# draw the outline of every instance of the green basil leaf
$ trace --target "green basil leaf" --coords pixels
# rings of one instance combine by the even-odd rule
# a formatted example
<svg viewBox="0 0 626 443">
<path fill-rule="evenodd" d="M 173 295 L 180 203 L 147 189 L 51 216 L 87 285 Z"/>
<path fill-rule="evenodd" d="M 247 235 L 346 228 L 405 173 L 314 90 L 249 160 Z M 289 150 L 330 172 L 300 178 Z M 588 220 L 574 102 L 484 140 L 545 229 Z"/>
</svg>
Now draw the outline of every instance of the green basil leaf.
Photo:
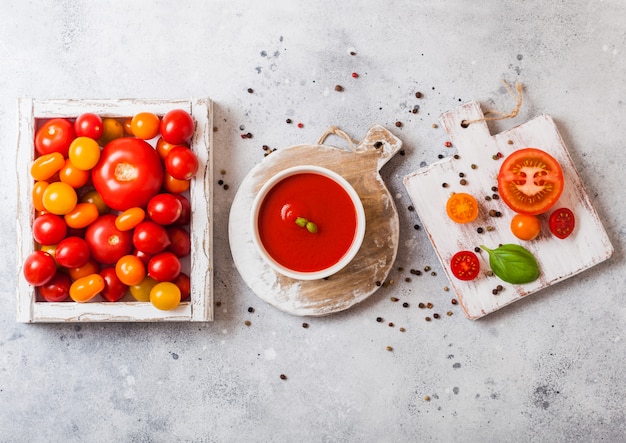
<svg viewBox="0 0 626 443">
<path fill-rule="evenodd" d="M 530 283 L 539 277 L 539 268 L 536 260 L 532 253 L 520 245 L 514 244 L 504 244 L 495 249 L 490 249 L 482 245 L 481 248 L 488 252 L 490 266 L 495 275 L 505 282 L 516 284 Z"/>
</svg>

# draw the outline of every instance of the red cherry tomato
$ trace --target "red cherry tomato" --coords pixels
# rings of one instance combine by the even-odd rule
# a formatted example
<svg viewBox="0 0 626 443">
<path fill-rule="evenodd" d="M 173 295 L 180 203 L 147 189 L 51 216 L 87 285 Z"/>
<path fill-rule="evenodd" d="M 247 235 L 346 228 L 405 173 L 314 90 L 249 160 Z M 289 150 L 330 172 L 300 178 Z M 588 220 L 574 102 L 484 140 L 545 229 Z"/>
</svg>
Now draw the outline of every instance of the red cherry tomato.
<svg viewBox="0 0 626 443">
<path fill-rule="evenodd" d="M 107 144 L 103 149 L 98 163 L 92 170 L 92 180 L 95 187 L 107 206 L 119 211 L 123 211 L 132 207 L 145 207 L 150 198 L 158 193 L 161 187 L 163 179 L 163 168 L 158 154 L 147 142 L 134 138 L 118 138 Z"/>
<path fill-rule="evenodd" d="M 184 257 L 190 254 L 191 249 L 191 245 L 190 236 L 187 230 L 179 226 L 172 226 L 167 229 L 168 235 L 171 243 L 167 250 L 173 253 L 180 258 Z"/>
<path fill-rule="evenodd" d="M 452 258 L 450 263 L 451 271 L 456 278 L 467 281 L 475 279 L 478 275 L 480 270 L 480 264 L 476 255 L 470 251 L 458 251 Z"/>
<path fill-rule="evenodd" d="M 77 138 L 82 136 L 97 140 L 103 135 L 104 131 L 103 121 L 102 121 L 101 117 L 93 113 L 83 113 L 74 121 L 74 127 Z"/>
<path fill-rule="evenodd" d="M 55 256 L 57 263 L 61 266 L 68 269 L 77 268 L 85 265 L 89 260 L 91 256 L 90 249 L 86 241 L 79 237 L 72 236 L 64 239 L 57 245 Z"/>
<path fill-rule="evenodd" d="M 57 272 L 51 280 L 44 285 L 38 287 L 39 294 L 48 302 L 61 302 L 67 300 L 69 297 L 69 292 L 71 284 L 71 279 L 65 272 Z"/>
<path fill-rule="evenodd" d="M 180 216 L 182 212 L 182 203 L 173 194 L 163 193 L 162 194 L 158 194 L 151 198 L 147 206 L 147 212 L 151 220 L 162 225 L 168 225 L 174 223 Z"/>
<path fill-rule="evenodd" d="M 186 225 L 190 223 L 191 211 L 191 205 L 188 199 L 182 195 L 178 194 L 174 194 L 177 199 L 181 202 L 182 206 L 182 210 L 181 214 L 179 218 L 175 223 L 177 225 Z"/>
<path fill-rule="evenodd" d="M 154 256 L 150 261 L 148 267 L 148 275 L 152 278 L 160 282 L 167 281 L 171 281 L 177 278 L 181 271 L 182 266 L 178 258 L 172 252 L 163 252 Z"/>
<path fill-rule="evenodd" d="M 100 263 L 105 264 L 113 264 L 122 257 L 130 252 L 132 248 L 132 233 L 129 231 L 121 231 L 115 225 L 116 216 L 112 214 L 107 214 L 100 217 L 95 221 L 89 225 L 85 233 L 85 239 L 91 249 L 93 258 Z"/>
<path fill-rule="evenodd" d="M 181 272 L 177 278 L 172 282 L 180 289 L 181 293 L 181 301 L 184 301 L 190 298 L 190 279 L 188 275 L 182 272 Z"/>
<path fill-rule="evenodd" d="M 35 251 L 27 257 L 24 263 L 23 272 L 25 279 L 30 285 L 37 286 L 41 286 L 49 282 L 54 276 L 57 270 L 57 265 L 53 256 L 43 251 Z"/>
<path fill-rule="evenodd" d="M 132 238 L 132 242 L 135 248 L 147 254 L 157 254 L 161 252 L 170 245 L 170 240 L 166 229 L 162 226 L 151 221 L 144 221 L 137 226 L 134 230 Z"/>
<path fill-rule="evenodd" d="M 117 275 L 114 267 L 109 267 L 100 271 L 100 275 L 104 280 L 105 284 L 104 288 L 100 293 L 103 298 L 108 301 L 113 302 L 117 301 L 124 297 L 129 287 L 122 282 Z"/>
<path fill-rule="evenodd" d="M 40 216 L 35 219 L 32 226 L 33 236 L 36 242 L 42 245 L 53 245 L 58 243 L 66 237 L 67 233 L 67 226 L 62 217 L 54 214 L 47 213 Z"/>
<path fill-rule="evenodd" d="M 69 146 L 76 136 L 74 126 L 69 120 L 61 118 L 54 118 L 44 123 L 37 132 L 35 136 L 35 148 L 38 154 L 41 155 L 57 152 L 63 155 L 63 157 L 67 157 Z"/>
<path fill-rule="evenodd" d="M 572 211 L 567 208 L 559 208 L 552 213 L 549 219 L 549 227 L 552 234 L 560 239 L 565 239 L 572 233 L 575 227 L 575 217 Z"/>
<path fill-rule="evenodd" d="M 162 119 L 160 127 L 162 138 L 167 142 L 174 145 L 180 145 L 189 141 L 193 135 L 195 127 L 192 117 L 185 111 L 181 109 L 177 109 L 168 112 Z"/>
<path fill-rule="evenodd" d="M 189 180 L 197 173 L 199 166 L 198 160 L 194 152 L 189 148 L 182 146 L 178 146 L 171 149 L 168 153 L 165 159 L 165 166 L 168 173 L 175 178 L 181 180 Z"/>
</svg>

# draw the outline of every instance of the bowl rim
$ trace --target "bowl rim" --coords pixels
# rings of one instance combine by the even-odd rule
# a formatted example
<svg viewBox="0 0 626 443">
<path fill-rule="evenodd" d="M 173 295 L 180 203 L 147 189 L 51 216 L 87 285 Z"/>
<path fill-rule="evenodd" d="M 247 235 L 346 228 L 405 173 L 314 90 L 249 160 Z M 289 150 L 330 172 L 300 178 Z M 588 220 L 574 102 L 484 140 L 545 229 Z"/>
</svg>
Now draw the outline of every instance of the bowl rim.
<svg viewBox="0 0 626 443">
<path fill-rule="evenodd" d="M 354 188 L 343 176 L 328 168 L 315 165 L 298 165 L 281 170 L 268 179 L 259 190 L 253 201 L 251 209 L 250 226 L 254 246 L 265 262 L 278 273 L 297 280 L 316 280 L 325 278 L 337 273 L 351 262 L 361 248 L 365 236 L 366 226 L 366 218 L 363 204 L 358 193 Z M 263 245 L 260 238 L 257 220 L 261 206 L 268 192 L 277 184 L 288 177 L 304 173 L 315 173 L 331 179 L 341 186 L 348 194 L 355 208 L 357 221 L 355 234 L 351 245 L 341 259 L 331 266 L 321 270 L 311 272 L 295 271 L 282 265 L 272 258 Z"/>
</svg>

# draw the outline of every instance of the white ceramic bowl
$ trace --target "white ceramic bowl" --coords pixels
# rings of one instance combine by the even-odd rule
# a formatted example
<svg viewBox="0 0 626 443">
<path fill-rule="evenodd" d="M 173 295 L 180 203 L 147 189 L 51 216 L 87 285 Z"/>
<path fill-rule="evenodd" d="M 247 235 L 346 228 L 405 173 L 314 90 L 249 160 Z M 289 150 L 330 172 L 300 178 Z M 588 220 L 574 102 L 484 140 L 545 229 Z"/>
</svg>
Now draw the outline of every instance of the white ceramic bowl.
<svg viewBox="0 0 626 443">
<path fill-rule="evenodd" d="M 251 229 L 253 242 L 258 252 L 266 263 L 279 273 L 288 277 L 299 280 L 314 280 L 328 277 L 338 272 L 351 262 L 358 252 L 362 244 L 365 233 L 366 219 L 363 205 L 358 194 L 350 184 L 340 175 L 329 169 L 312 165 L 300 165 L 283 170 L 272 177 L 264 184 L 253 201 L 251 212 Z M 318 271 L 304 272 L 287 268 L 270 256 L 263 244 L 259 234 L 258 222 L 259 212 L 266 196 L 271 189 L 277 184 L 288 177 L 304 173 L 312 173 L 321 175 L 331 179 L 346 191 L 355 209 L 356 217 L 356 227 L 352 243 L 343 256 L 335 263 L 329 267 Z"/>
</svg>

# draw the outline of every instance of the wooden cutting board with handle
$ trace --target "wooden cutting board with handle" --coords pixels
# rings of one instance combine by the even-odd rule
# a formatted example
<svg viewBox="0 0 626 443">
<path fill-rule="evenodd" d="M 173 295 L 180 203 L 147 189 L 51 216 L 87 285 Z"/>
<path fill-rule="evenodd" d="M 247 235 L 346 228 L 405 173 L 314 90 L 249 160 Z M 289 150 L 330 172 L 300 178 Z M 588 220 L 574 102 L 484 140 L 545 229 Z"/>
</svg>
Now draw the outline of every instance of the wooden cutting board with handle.
<svg viewBox="0 0 626 443">
<path fill-rule="evenodd" d="M 250 171 L 241 184 L 232 204 L 229 219 L 229 241 L 234 262 L 246 284 L 263 300 L 281 310 L 294 315 L 307 316 L 320 316 L 342 311 L 365 299 L 376 291 L 385 280 L 394 263 L 398 249 L 399 233 L 398 213 L 393 199 L 379 173 L 380 169 L 402 146 L 401 141 L 382 126 L 376 125 L 371 127 L 362 141 L 355 146 L 351 139 L 342 131 L 332 126 L 316 144 L 292 146 L 275 151 Z M 364 207 L 366 218 L 366 230 L 363 244 L 352 262 L 339 272 L 326 279 L 311 281 L 304 281 L 288 278 L 276 272 L 261 258 L 254 245 L 250 228 L 251 208 L 255 196 L 266 181 L 280 171 L 298 165 L 315 165 L 330 169 L 344 177 L 358 193 Z M 348 141 L 350 150 L 323 144 L 329 135 L 337 135 Z"/>
</svg>

